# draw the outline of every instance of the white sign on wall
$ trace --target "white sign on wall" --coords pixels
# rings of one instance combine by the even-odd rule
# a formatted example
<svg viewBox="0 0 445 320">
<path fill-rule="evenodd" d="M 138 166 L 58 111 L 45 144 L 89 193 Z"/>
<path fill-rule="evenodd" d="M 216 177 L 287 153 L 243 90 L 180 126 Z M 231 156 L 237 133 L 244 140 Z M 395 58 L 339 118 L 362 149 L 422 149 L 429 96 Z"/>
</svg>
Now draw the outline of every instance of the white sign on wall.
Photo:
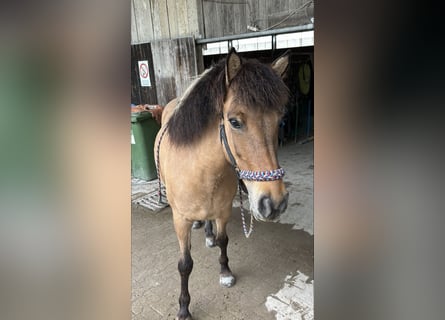
<svg viewBox="0 0 445 320">
<path fill-rule="evenodd" d="M 140 78 L 141 86 L 146 87 L 151 87 L 149 72 L 148 61 L 146 60 L 144 61 L 138 61 L 139 70 L 139 74 Z"/>
</svg>

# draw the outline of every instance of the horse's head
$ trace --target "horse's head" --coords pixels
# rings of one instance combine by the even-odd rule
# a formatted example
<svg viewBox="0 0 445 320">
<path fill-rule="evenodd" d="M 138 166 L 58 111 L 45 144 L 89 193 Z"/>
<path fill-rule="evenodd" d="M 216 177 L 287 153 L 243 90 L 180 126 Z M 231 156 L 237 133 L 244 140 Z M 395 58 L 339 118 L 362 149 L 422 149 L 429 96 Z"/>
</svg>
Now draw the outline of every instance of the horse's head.
<svg viewBox="0 0 445 320">
<path fill-rule="evenodd" d="M 283 115 L 288 97 L 288 90 L 281 78 L 286 70 L 288 63 L 288 56 L 279 58 L 271 65 L 262 64 L 255 60 L 242 60 L 233 49 L 226 58 L 225 75 L 227 92 L 223 108 L 223 117 L 224 131 L 221 135 L 226 135 L 229 148 L 225 149 L 229 161 L 236 162 L 237 167 L 245 173 L 241 177 L 248 190 L 251 209 L 256 219 L 264 221 L 277 221 L 279 216 L 287 209 L 288 193 L 282 179 L 283 172 L 280 168 L 277 157 L 279 123 Z M 230 159 L 231 152 L 234 159 Z"/>
</svg>

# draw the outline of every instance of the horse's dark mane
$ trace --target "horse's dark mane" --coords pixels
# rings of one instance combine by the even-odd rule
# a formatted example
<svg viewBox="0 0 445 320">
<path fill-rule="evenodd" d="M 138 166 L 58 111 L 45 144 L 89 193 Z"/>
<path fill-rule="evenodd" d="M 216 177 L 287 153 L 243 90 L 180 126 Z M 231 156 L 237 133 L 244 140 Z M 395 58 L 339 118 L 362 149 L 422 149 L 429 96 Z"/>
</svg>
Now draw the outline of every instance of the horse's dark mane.
<svg viewBox="0 0 445 320">
<path fill-rule="evenodd" d="M 180 106 L 175 110 L 169 121 L 167 130 L 172 143 L 176 145 L 183 145 L 192 144 L 197 141 L 212 124 L 216 122 L 222 111 L 225 97 L 227 92 L 225 78 L 225 58 L 206 71 L 186 95 L 178 102 Z M 288 89 L 279 76 L 267 65 L 253 60 L 242 60 L 242 67 L 233 79 L 230 86 L 234 93 L 234 102 L 242 104 L 248 108 L 253 108 L 265 111 L 274 111 L 283 112 L 288 98 Z"/>
</svg>

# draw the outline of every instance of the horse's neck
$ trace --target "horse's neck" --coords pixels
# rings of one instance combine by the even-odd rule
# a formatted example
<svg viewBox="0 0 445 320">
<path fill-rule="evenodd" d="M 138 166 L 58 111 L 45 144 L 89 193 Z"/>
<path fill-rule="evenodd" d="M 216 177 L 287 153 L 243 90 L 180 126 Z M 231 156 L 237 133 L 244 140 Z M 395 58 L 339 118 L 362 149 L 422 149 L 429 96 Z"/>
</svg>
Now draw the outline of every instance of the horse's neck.
<svg viewBox="0 0 445 320">
<path fill-rule="evenodd" d="M 204 174 L 208 175 L 211 177 L 216 177 L 229 170 L 231 170 L 231 165 L 227 160 L 223 148 L 224 148 L 221 142 L 218 129 L 215 130 L 213 125 L 211 130 L 210 128 L 208 135 L 207 133 L 199 143 L 198 149 L 199 157 L 198 161 L 201 166 L 205 172 Z"/>
</svg>

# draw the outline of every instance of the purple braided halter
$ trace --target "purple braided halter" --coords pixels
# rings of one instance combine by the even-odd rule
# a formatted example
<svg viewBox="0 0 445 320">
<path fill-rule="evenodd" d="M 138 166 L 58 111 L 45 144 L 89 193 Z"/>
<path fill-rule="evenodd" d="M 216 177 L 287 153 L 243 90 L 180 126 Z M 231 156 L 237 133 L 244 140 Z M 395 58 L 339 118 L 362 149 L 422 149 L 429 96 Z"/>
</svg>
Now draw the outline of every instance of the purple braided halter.
<svg viewBox="0 0 445 320">
<path fill-rule="evenodd" d="M 237 171 L 239 179 L 241 179 L 251 181 L 273 181 L 281 179 L 285 174 L 285 172 L 283 168 L 279 168 L 274 170 L 261 171 L 239 170 Z"/>
</svg>

